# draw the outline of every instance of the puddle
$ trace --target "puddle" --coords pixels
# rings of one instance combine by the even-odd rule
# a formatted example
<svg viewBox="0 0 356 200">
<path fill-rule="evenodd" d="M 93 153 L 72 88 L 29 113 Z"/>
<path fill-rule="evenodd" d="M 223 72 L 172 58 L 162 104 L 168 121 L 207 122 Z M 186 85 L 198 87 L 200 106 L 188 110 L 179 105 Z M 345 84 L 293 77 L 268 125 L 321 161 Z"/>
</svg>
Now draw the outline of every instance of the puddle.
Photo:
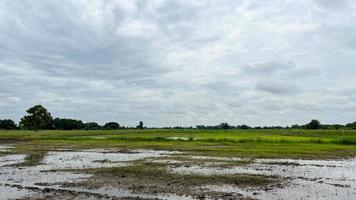
<svg viewBox="0 0 356 200">
<path fill-rule="evenodd" d="M 19 189 L 11 187 L 6 186 L 2 184 L 0 184 L 0 198 L 1 200 L 10 199 L 17 199 L 21 197 L 30 197 L 36 194 L 36 193 L 29 190 L 23 189 Z"/>
<path fill-rule="evenodd" d="M 207 160 L 224 161 L 251 161 L 251 159 L 250 158 L 246 158 L 232 157 L 217 157 L 201 156 L 190 156 L 190 158 L 200 160 Z"/>
<path fill-rule="evenodd" d="M 49 152 L 43 160 L 43 162 L 48 168 L 53 169 L 73 169 L 96 168 L 109 167 L 121 165 L 125 165 L 125 162 L 130 161 L 138 160 L 151 157 L 159 157 L 163 155 L 171 154 L 173 152 L 164 151 L 160 151 L 140 150 L 129 152 L 114 152 L 111 150 L 89 150 L 87 151 L 81 151 L 53 152 Z"/>
<path fill-rule="evenodd" d="M 6 150 L 10 147 L 8 145 L 0 145 L 0 151 Z"/>
<path fill-rule="evenodd" d="M 0 167 L 16 164 L 18 164 L 24 162 L 24 160 L 26 156 L 27 155 L 17 154 L 13 154 L 15 155 L 11 155 L 1 156 L 0 159 Z M 2 172 L 1 170 L 0 173 Z"/>
<path fill-rule="evenodd" d="M 356 159 L 342 160 L 303 160 L 281 159 L 256 159 L 253 163 L 242 166 L 238 166 L 231 168 L 212 167 L 202 166 L 180 166 L 171 169 L 175 172 L 190 174 L 194 173 L 206 175 L 217 174 L 248 174 L 277 176 L 289 179 L 282 188 L 270 188 L 266 189 L 260 188 L 239 188 L 228 186 L 208 186 L 207 189 L 215 191 L 226 192 L 237 192 L 253 198 L 262 199 L 356 199 Z"/>
<path fill-rule="evenodd" d="M 285 160 L 265 159 L 262 160 L 258 159 L 251 163 L 243 166 L 239 166 L 231 168 L 211 167 L 191 166 L 193 167 L 180 167 L 172 169 L 177 172 L 186 173 L 196 173 L 205 175 L 214 174 L 248 174 L 267 175 L 271 176 L 275 175 L 287 178 L 321 179 L 338 179 L 342 180 L 349 179 L 356 180 L 356 159 L 333 161 L 302 160 L 288 160 L 287 165 Z"/>
<path fill-rule="evenodd" d="M 182 141 L 194 140 L 194 138 L 182 137 L 166 137 L 166 139 L 171 140 L 184 140 Z"/>
<path fill-rule="evenodd" d="M 9 145 L 1 144 L 0 145 L 0 152 L 9 152 L 13 147 Z"/>
</svg>

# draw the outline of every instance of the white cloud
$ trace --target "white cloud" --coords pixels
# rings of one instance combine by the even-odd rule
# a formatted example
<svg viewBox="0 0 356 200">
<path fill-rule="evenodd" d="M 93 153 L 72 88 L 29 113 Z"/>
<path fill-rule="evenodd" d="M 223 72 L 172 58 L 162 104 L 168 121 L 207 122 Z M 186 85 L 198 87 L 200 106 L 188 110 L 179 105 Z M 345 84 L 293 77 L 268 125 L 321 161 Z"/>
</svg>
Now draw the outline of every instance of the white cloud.
<svg viewBox="0 0 356 200">
<path fill-rule="evenodd" d="M 220 1 L 214 0 L 203 1 L 155 0 L 150 1 L 134 0 L 45 1 L 7 0 L 0 2 L 0 115 L 18 120 L 29 106 L 42 102 L 55 116 L 74 117 L 89 121 L 117 121 L 125 125 L 134 125 L 141 119 L 149 126 L 160 126 L 214 124 L 224 121 L 234 124 L 247 123 L 251 125 L 283 125 L 306 122 L 312 118 L 317 118 L 326 123 L 355 121 L 353 111 L 356 99 L 352 93 L 355 89 L 356 62 L 354 58 L 356 53 L 356 3 L 350 0 L 338 1 L 321 1 L 317 0 L 295 1 L 274 0 L 270 1 L 246 0 L 233 1 L 227 0 Z"/>
<path fill-rule="evenodd" d="M 7 97 L 7 100 L 11 103 L 17 103 L 21 102 L 21 98 L 13 96 L 11 97 Z"/>
</svg>

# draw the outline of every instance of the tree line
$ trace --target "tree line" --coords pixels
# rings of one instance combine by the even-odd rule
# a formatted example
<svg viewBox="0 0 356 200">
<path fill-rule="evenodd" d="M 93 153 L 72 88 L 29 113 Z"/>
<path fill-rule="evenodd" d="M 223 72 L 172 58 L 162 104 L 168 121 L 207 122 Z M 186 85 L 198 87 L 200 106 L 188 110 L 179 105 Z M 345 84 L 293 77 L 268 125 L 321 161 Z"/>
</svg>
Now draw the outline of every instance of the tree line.
<svg viewBox="0 0 356 200">
<path fill-rule="evenodd" d="M 347 125 L 335 124 L 321 124 L 318 120 L 314 119 L 312 119 L 309 123 L 302 125 L 294 124 L 296 125 L 288 126 L 265 126 L 261 127 L 261 126 L 252 127 L 245 124 L 233 126 L 225 122 L 221 123 L 218 125 L 213 126 L 197 125 L 196 128 L 199 129 L 309 129 L 313 130 L 320 129 L 336 129 L 334 130 L 341 129 L 356 129 L 356 122 L 345 124 Z"/>
<path fill-rule="evenodd" d="M 26 110 L 27 114 L 21 119 L 18 125 L 11 119 L 6 119 L 0 120 L 0 129 L 10 130 L 13 129 L 38 130 L 115 130 L 129 128 L 133 127 L 128 127 L 122 126 L 116 122 L 109 122 L 101 125 L 96 122 L 88 122 L 84 123 L 83 121 L 75 119 L 59 118 L 53 118 L 50 112 L 48 112 L 46 108 L 41 105 L 36 105 Z M 145 128 L 142 121 L 140 121 L 136 128 L 141 129 Z"/>
<path fill-rule="evenodd" d="M 88 122 L 84 123 L 83 121 L 75 119 L 57 118 L 53 118 L 46 108 L 41 105 L 36 105 L 26 110 L 27 114 L 20 121 L 17 125 L 13 120 L 9 119 L 0 119 L 0 129 L 10 130 L 13 129 L 38 130 L 115 130 L 129 128 L 133 128 L 142 129 L 146 128 L 141 120 L 136 127 L 128 127 L 122 126 L 116 122 L 109 122 L 101 125 L 96 122 Z M 335 124 L 321 124 L 318 120 L 314 119 L 308 123 L 303 125 L 295 125 L 283 127 L 284 126 L 277 126 L 251 127 L 245 124 L 233 126 L 225 122 L 219 124 L 214 126 L 198 125 L 195 127 L 189 126 L 191 127 L 174 126 L 176 127 L 160 127 L 166 129 L 222 129 L 276 129 L 310 129 L 314 130 L 319 129 L 356 129 L 356 122 L 345 124 L 347 125 Z"/>
</svg>

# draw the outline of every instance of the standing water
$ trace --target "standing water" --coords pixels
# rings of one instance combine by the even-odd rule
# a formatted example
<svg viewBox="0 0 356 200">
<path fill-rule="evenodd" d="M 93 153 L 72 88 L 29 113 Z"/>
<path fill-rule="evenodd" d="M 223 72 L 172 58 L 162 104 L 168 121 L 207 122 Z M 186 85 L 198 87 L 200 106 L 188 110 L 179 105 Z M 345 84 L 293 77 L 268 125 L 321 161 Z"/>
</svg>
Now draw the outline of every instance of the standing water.
<svg viewBox="0 0 356 200">
<path fill-rule="evenodd" d="M 127 152 L 100 149 L 77 151 L 55 151 L 49 152 L 31 165 L 26 164 L 29 155 L 17 154 L 11 154 L 11 146 L 0 146 L 0 151 L 4 154 L 0 156 L 0 199 L 16 199 L 26 197 L 34 197 L 45 189 L 63 190 L 94 195 L 102 195 L 109 198 L 132 197 L 166 199 L 192 199 L 192 196 L 177 196 L 173 194 L 143 194 L 133 193 L 128 190 L 106 186 L 96 189 L 92 189 L 76 187 L 64 187 L 62 183 L 75 183 L 92 176 L 91 174 L 70 172 L 70 169 L 81 169 L 111 167 L 128 165 L 128 161 L 147 159 L 146 161 L 157 159 L 171 160 L 173 162 L 166 162 L 172 173 L 211 175 L 215 174 L 242 174 L 276 176 L 281 177 L 283 184 L 261 186 L 263 187 L 238 187 L 230 185 L 205 185 L 202 189 L 209 192 L 232 193 L 241 194 L 245 197 L 256 199 L 307 199 L 311 200 L 320 199 L 356 199 L 356 159 L 336 160 L 304 160 L 282 159 L 257 159 L 243 165 L 226 167 L 209 165 L 210 160 L 227 161 L 244 161 L 240 158 L 224 158 L 193 156 L 189 158 L 202 161 L 192 165 L 169 165 L 180 161 L 168 155 L 180 153 L 178 152 L 139 150 Z"/>
<path fill-rule="evenodd" d="M 343 200 L 347 199 L 351 200 L 356 199 L 356 159 L 338 160 L 304 160 L 282 159 L 258 159 L 250 164 L 230 168 L 214 167 L 205 166 L 201 167 L 194 166 L 192 167 L 183 167 L 171 168 L 176 172 L 190 174 L 194 173 L 199 174 L 244 174 L 263 175 L 278 176 L 284 178 L 286 181 L 278 187 L 259 187 L 239 188 L 228 185 L 219 186 L 211 185 L 206 187 L 207 190 L 226 192 L 236 192 L 252 198 L 261 199 L 308 199 L 312 200 L 319 199 L 338 199 Z"/>
</svg>

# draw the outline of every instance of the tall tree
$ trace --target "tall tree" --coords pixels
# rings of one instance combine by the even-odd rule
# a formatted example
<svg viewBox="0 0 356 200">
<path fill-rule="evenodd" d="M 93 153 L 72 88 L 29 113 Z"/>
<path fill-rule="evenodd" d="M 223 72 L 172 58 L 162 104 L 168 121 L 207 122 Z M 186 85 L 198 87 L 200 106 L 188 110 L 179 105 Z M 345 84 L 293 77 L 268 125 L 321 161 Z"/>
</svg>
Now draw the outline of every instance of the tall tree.
<svg viewBox="0 0 356 200">
<path fill-rule="evenodd" d="M 142 129 L 144 128 L 142 120 L 141 122 L 140 120 L 139 125 L 135 126 L 137 127 L 135 128 Z"/>
<path fill-rule="evenodd" d="M 53 119 L 51 115 L 47 110 L 46 108 L 45 108 L 41 105 L 35 105 L 27 110 L 28 115 L 24 116 L 21 120 L 20 122 L 20 126 L 26 129 L 34 130 L 51 129 L 53 128 Z"/>
</svg>

